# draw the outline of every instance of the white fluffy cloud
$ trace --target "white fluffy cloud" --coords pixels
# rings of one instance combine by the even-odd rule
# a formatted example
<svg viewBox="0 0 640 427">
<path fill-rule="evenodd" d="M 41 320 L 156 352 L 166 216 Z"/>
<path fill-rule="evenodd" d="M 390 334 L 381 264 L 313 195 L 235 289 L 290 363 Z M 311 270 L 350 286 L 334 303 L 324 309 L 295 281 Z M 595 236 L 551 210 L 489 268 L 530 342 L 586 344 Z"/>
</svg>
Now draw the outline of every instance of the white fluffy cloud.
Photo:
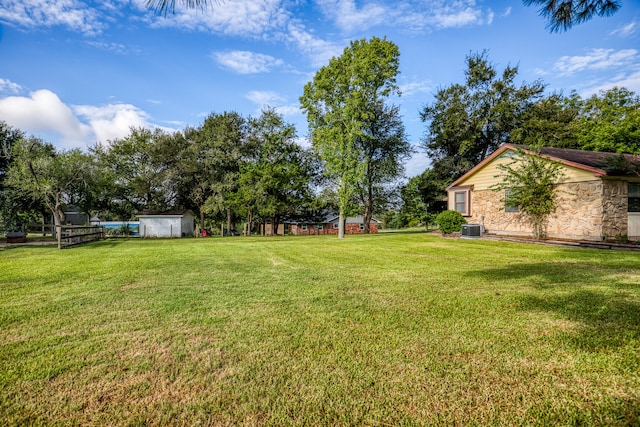
<svg viewBox="0 0 640 427">
<path fill-rule="evenodd" d="M 289 13 L 281 0 L 234 0 L 216 2 L 210 7 L 203 10 L 193 9 L 185 9 L 177 1 L 175 14 L 171 14 L 166 17 L 157 17 L 150 21 L 153 26 L 164 27 L 174 27 L 182 29 L 204 31 L 244 37 L 262 37 L 266 31 L 284 27 L 290 19 Z"/>
<path fill-rule="evenodd" d="M 439 29 L 491 23 L 495 14 L 490 10 L 483 12 L 481 8 L 477 6 L 475 0 L 407 0 L 399 2 L 395 2 L 380 0 L 375 1 L 359 2 L 352 0 L 317 0 L 320 8 L 325 16 L 332 20 L 335 25 L 345 33 L 352 33 L 380 25 L 393 26 L 409 32 L 420 32 L 429 31 L 435 28 Z"/>
<path fill-rule="evenodd" d="M 56 94 L 48 90 L 39 90 L 31 93 L 29 97 L 13 96 L 0 99 L 0 116 L 8 123 L 30 134 L 38 135 L 43 133 L 48 135 L 53 134 L 59 136 L 61 144 L 66 147 L 77 147 L 87 145 L 87 140 L 91 134 L 90 127 L 80 122 L 69 107 L 61 101 Z"/>
<path fill-rule="evenodd" d="M 617 51 L 613 49 L 593 49 L 585 55 L 575 56 L 562 56 L 554 65 L 554 69 L 564 75 L 571 75 L 577 72 L 588 70 L 597 70 L 612 69 L 628 65 L 638 60 L 638 51 L 634 49 L 626 49 Z"/>
<path fill-rule="evenodd" d="M 289 104 L 286 99 L 277 93 L 272 91 L 250 91 L 246 96 L 246 98 L 258 106 L 258 110 L 255 114 L 259 114 L 259 111 L 267 107 L 274 108 L 276 112 L 284 116 L 289 116 L 300 115 L 302 114 L 300 109 L 299 104 Z"/>
<path fill-rule="evenodd" d="M 99 34 L 106 27 L 104 23 L 100 21 L 98 14 L 94 8 L 90 8 L 84 3 L 77 0 L 2 0 L 0 10 L 0 20 L 22 27 L 30 28 L 60 26 L 89 35 Z"/>
<path fill-rule="evenodd" d="M 212 57 L 223 67 L 239 74 L 253 74 L 269 72 L 272 68 L 284 65 L 283 61 L 272 56 L 248 51 L 232 51 L 228 52 L 213 52 Z"/>
<path fill-rule="evenodd" d="M 474 7 L 468 7 L 461 9 L 450 7 L 446 7 L 441 10 L 436 11 L 433 16 L 433 21 L 438 28 L 447 28 L 460 27 L 468 25 L 481 23 L 482 16 L 482 12 L 478 9 Z"/>
<path fill-rule="evenodd" d="M 0 93 L 7 92 L 15 94 L 19 93 L 22 89 L 20 85 L 9 80 L 0 78 Z"/>
<path fill-rule="evenodd" d="M 400 91 L 403 97 L 410 97 L 417 94 L 422 94 L 430 92 L 432 90 L 432 86 L 430 82 L 424 81 L 415 80 L 411 81 L 406 80 L 399 84 Z"/>
<path fill-rule="evenodd" d="M 326 65 L 332 57 L 340 55 L 345 47 L 320 39 L 316 37 L 310 32 L 300 22 L 292 22 L 288 27 L 286 38 L 287 41 L 295 46 L 304 55 L 310 59 L 312 66 L 319 67 Z"/>
<path fill-rule="evenodd" d="M 612 35 L 616 35 L 622 37 L 628 37 L 636 33 L 637 33 L 640 28 L 640 26 L 639 22 L 634 20 L 628 24 L 621 27 L 615 30 L 610 33 Z"/>
<path fill-rule="evenodd" d="M 320 0 L 318 2 L 324 14 L 332 19 L 338 28 L 345 32 L 359 31 L 381 24 L 389 15 L 389 11 L 383 4 L 379 4 L 372 2 L 365 3 L 359 9 L 356 5 L 355 0 Z"/>
<path fill-rule="evenodd" d="M 134 106 L 129 104 L 108 104 L 101 106 L 89 106 L 85 105 L 73 106 L 73 111 L 88 122 L 96 141 L 105 142 L 127 136 L 130 132 L 130 128 L 135 127 L 149 127 L 149 116 L 145 112 Z"/>
<path fill-rule="evenodd" d="M 149 127 L 148 115 L 137 107 L 127 104 L 109 104 L 101 106 L 90 106 L 82 105 L 70 106 L 66 104 L 54 93 L 48 90 L 37 90 L 26 97 L 22 96 L 11 96 L 0 99 L 0 117 L 9 124 L 30 134 L 41 137 L 63 148 L 79 147 L 83 148 L 93 144 L 98 141 L 103 142 L 127 136 L 130 132 L 130 127 Z"/>
<path fill-rule="evenodd" d="M 259 105 L 260 107 L 273 106 L 281 104 L 287 100 L 275 92 L 271 91 L 250 91 L 246 96 L 247 99 Z"/>
<path fill-rule="evenodd" d="M 581 95 L 585 97 L 599 93 L 602 91 L 606 91 L 615 87 L 624 87 L 636 93 L 640 93 L 640 71 L 637 71 L 630 74 L 625 74 L 623 73 L 606 82 L 590 87 L 588 89 L 581 91 Z"/>
</svg>

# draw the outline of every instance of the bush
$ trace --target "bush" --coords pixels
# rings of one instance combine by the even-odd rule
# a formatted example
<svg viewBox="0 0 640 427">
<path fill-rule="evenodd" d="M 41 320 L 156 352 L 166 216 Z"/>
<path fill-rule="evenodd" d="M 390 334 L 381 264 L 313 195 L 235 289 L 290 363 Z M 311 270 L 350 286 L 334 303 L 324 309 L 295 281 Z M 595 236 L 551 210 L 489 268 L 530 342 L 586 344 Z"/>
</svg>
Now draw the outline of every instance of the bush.
<svg viewBox="0 0 640 427">
<path fill-rule="evenodd" d="M 462 228 L 462 225 L 466 223 L 466 221 L 460 213 L 456 211 L 447 210 L 442 212 L 436 217 L 435 221 L 438 225 L 439 229 L 443 234 L 447 234 L 455 232 L 460 232 Z"/>
</svg>

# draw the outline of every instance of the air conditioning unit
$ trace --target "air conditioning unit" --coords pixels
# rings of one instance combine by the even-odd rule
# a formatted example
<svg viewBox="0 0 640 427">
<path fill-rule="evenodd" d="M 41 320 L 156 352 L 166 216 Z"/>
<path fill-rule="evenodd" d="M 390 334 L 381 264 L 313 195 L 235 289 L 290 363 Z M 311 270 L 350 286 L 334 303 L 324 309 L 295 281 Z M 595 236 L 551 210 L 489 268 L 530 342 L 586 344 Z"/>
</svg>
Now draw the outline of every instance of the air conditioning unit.
<svg viewBox="0 0 640 427">
<path fill-rule="evenodd" d="M 481 228 L 480 224 L 463 224 L 462 227 L 461 233 L 462 237 L 467 238 L 479 238 L 481 235 Z"/>
</svg>

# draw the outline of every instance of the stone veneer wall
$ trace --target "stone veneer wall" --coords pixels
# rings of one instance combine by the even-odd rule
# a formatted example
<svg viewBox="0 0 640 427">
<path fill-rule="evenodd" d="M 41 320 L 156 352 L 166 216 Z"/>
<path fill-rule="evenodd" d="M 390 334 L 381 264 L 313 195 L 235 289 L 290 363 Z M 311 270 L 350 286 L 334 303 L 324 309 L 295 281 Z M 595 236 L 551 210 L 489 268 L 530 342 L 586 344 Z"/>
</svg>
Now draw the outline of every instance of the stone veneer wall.
<svg viewBox="0 0 640 427">
<path fill-rule="evenodd" d="M 613 237 L 627 232 L 627 184 L 623 181 L 614 181 L 598 180 L 560 184 L 556 202 L 556 211 L 548 217 L 547 236 L 554 238 L 600 240 L 604 237 Z M 491 190 L 472 191 L 471 200 L 471 215 L 466 222 L 482 224 L 481 216 L 484 216 L 485 230 L 489 233 L 508 235 L 532 235 L 531 227 L 521 214 L 504 211 L 504 203 L 500 201 L 504 196 L 504 192 L 495 192 Z"/>
<path fill-rule="evenodd" d="M 603 238 L 611 238 L 628 234 L 628 182 L 617 180 L 604 180 L 603 203 L 603 209 L 604 213 L 603 217 L 602 234 Z"/>
</svg>

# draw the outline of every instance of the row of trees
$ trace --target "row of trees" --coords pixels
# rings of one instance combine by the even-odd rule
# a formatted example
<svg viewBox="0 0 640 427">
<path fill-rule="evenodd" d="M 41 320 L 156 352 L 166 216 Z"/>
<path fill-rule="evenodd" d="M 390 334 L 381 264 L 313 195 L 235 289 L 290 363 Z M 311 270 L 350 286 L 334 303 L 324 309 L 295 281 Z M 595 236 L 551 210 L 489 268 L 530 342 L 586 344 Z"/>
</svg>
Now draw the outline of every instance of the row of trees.
<svg viewBox="0 0 640 427">
<path fill-rule="evenodd" d="M 389 95 L 399 91 L 394 81 L 398 71 L 399 52 L 396 45 L 384 39 L 354 41 L 340 56 L 318 71 L 312 82 L 305 87 L 301 102 L 308 116 L 313 149 L 305 150 L 296 144 L 296 129 L 273 110 L 266 110 L 257 118 L 245 118 L 234 112 L 210 115 L 201 126 L 172 133 L 146 129 L 133 129 L 128 137 L 91 147 L 88 153 L 79 150 L 59 151 L 52 145 L 1 123 L 0 182 L 0 214 L 5 229 L 13 229 L 38 217 L 44 221 L 51 214 L 56 225 L 64 222 L 63 206 L 72 204 L 106 219 L 129 220 L 140 210 L 190 209 L 198 214 L 201 226 L 206 226 L 205 219 L 218 220 L 224 217 L 229 229 L 236 218 L 243 217 L 250 225 L 254 220 L 269 221 L 276 225 L 284 218 L 303 218 L 317 221 L 325 210 L 337 208 L 343 220 L 348 214 L 363 213 L 366 233 L 373 213 L 383 211 L 394 194 L 394 185 L 403 172 L 402 163 L 411 153 L 398 108 L 385 102 Z M 344 235 L 344 221 L 340 221 L 340 238 Z"/>
<path fill-rule="evenodd" d="M 61 151 L 0 122 L 0 210 L 4 222 L 13 228 L 24 213 L 50 211 L 57 223 L 63 222 L 62 204 L 75 204 L 107 218 L 129 219 L 142 209 L 189 208 L 199 215 L 201 227 L 209 220 L 223 219 L 230 229 L 235 219 L 269 221 L 276 225 L 284 218 L 315 219 L 327 209 L 336 208 L 342 218 L 355 213 L 363 214 L 367 225 L 374 212 L 396 226 L 429 222 L 430 216 L 444 209 L 445 188 L 505 142 L 616 152 L 640 153 L 640 97 L 621 87 L 584 99 L 573 93 L 568 96 L 559 93 L 545 94 L 542 81 L 517 85 L 518 66 L 509 66 L 500 72 L 483 51 L 466 57 L 465 82 L 438 89 L 434 100 L 420 111 L 427 128 L 422 146 L 432 159 L 432 166 L 421 175 L 410 179 L 399 192 L 394 185 L 403 172 L 402 164 L 412 152 L 397 107 L 388 103 L 389 96 L 400 93 L 396 84 L 399 59 L 398 47 L 386 39 L 374 38 L 352 42 L 341 55 L 322 67 L 305 87 L 300 103 L 308 118 L 312 147 L 309 151 L 296 144 L 296 129 L 270 108 L 256 118 L 245 118 L 234 112 L 210 115 L 200 126 L 169 134 L 160 130 L 133 129 L 128 137 L 92 147 L 87 154 L 79 150 Z M 382 215 L 396 194 L 402 198 L 401 208 Z"/>
<path fill-rule="evenodd" d="M 518 67 L 507 66 L 501 73 L 489 60 L 486 51 L 469 55 L 466 59 L 465 82 L 441 88 L 435 93 L 435 101 L 422 108 L 421 119 L 427 125 L 422 147 L 432 160 L 432 165 L 420 175 L 412 178 L 401 190 L 402 206 L 393 222 L 402 225 L 424 219 L 426 212 L 436 212 L 444 208 L 442 201 L 446 194 L 445 187 L 483 160 L 502 144 L 508 142 L 534 147 L 546 146 L 607 152 L 640 154 L 640 97 L 625 88 L 614 88 L 583 99 L 577 94 L 545 93 L 545 83 L 538 81 L 516 85 Z"/>
<path fill-rule="evenodd" d="M 0 219 L 6 230 L 19 228 L 21 224 L 39 221 L 48 222 L 52 215 L 56 225 L 64 222 L 63 206 L 73 204 L 104 219 L 130 220 L 141 210 L 192 209 L 198 216 L 201 227 L 222 221 L 230 229 L 238 219 L 249 224 L 268 221 L 276 225 L 286 219 L 319 220 L 338 207 L 331 175 L 325 176 L 322 164 L 315 151 L 305 149 L 298 145 L 294 126 L 285 122 L 274 110 L 267 109 L 257 118 L 245 118 L 234 112 L 209 115 L 201 126 L 171 133 L 159 130 L 133 129 L 127 137 L 91 147 L 88 153 L 78 149 L 63 151 L 37 138 L 28 136 L 0 121 Z M 383 195 L 393 193 L 387 188 L 403 169 L 398 162 L 385 173 L 374 167 L 376 173 L 364 174 L 357 182 L 347 206 L 349 212 L 379 212 L 386 201 Z M 362 143 L 361 161 L 372 165 L 397 161 L 397 147 L 378 148 Z M 405 139 L 400 145 L 409 147 Z"/>
<path fill-rule="evenodd" d="M 397 107 L 387 103 L 388 95 L 399 92 L 394 81 L 398 71 L 399 52 L 396 45 L 385 39 L 374 38 L 352 42 L 341 55 L 319 70 L 312 82 L 305 86 L 301 102 L 307 115 L 311 132 L 312 150 L 306 150 L 296 143 L 296 129 L 272 109 L 267 109 L 257 118 L 245 118 L 234 112 L 209 115 L 201 126 L 171 133 L 159 130 L 135 129 L 125 138 L 93 146 L 87 154 L 80 150 L 58 151 L 50 144 L 1 124 L 3 143 L 0 196 L 2 200 L 2 218 L 9 227 L 15 227 L 22 213 L 51 211 L 56 225 L 63 223 L 63 204 L 73 204 L 108 218 L 129 220 L 140 210 L 190 209 L 198 214 L 201 226 L 205 226 L 205 219 L 225 217 L 228 229 L 240 216 L 250 225 L 256 220 L 272 222 L 274 228 L 285 218 L 300 218 L 316 221 L 334 206 L 340 213 L 340 237 L 344 237 L 344 220 L 347 215 L 358 213 L 364 214 L 365 232 L 374 213 L 382 211 L 393 194 L 391 190 L 403 174 L 403 163 L 412 152 Z"/>
</svg>

